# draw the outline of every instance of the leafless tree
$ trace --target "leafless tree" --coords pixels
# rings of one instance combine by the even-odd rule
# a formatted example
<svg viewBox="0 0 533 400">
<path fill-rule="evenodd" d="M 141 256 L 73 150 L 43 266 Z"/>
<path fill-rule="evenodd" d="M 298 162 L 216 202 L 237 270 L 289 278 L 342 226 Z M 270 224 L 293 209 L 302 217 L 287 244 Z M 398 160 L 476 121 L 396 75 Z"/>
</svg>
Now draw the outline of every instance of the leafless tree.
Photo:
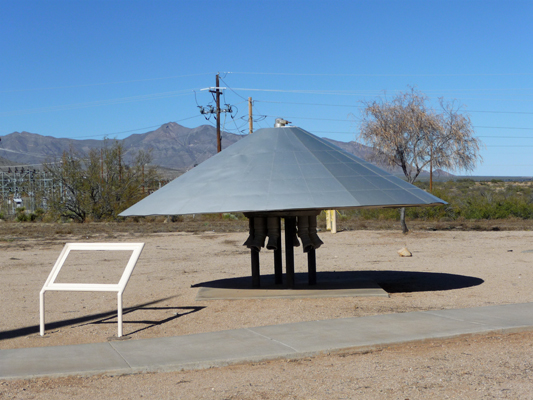
<svg viewBox="0 0 533 400">
<path fill-rule="evenodd" d="M 432 175 L 433 167 L 451 171 L 461 170 L 470 171 L 481 161 L 480 150 L 481 142 L 474 135 L 474 130 L 470 119 L 454 101 L 448 102 L 441 98 L 439 100 L 440 109 L 438 111 L 430 107 L 427 96 L 413 88 L 408 91 L 401 92 L 390 100 L 385 98 L 364 102 L 359 135 L 361 141 L 374 149 L 370 160 L 389 166 L 401 168 L 408 182 L 413 183 L 424 169 L 429 168 Z M 405 221 L 405 208 L 401 208 L 402 231 L 407 234 L 408 230 Z"/>
</svg>

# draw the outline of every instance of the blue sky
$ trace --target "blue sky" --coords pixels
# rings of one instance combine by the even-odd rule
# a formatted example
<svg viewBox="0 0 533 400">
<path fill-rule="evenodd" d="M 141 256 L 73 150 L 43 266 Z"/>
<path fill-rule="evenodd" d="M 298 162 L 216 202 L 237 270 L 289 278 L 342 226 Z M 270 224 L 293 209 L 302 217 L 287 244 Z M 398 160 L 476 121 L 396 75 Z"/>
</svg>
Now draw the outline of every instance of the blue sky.
<svg viewBox="0 0 533 400">
<path fill-rule="evenodd" d="M 143 133 L 172 120 L 188 127 L 215 123 L 213 118 L 206 122 L 196 106 L 212 103 L 211 94 L 200 89 L 215 86 L 215 73 L 220 73 L 225 91 L 225 102 L 234 106 L 233 118 L 228 113 L 222 122 L 226 131 L 246 133 L 248 108 L 245 98 L 253 97 L 255 119 L 255 128 L 272 126 L 275 117 L 280 116 L 317 135 L 344 141 L 356 140 L 362 101 L 407 90 L 411 85 L 427 94 L 435 104 L 440 96 L 464 105 L 484 146 L 482 153 L 484 162 L 471 174 L 497 176 L 533 176 L 533 23 L 533 1 L 311 1 L 288 0 L 222 1 L 135 1 L 101 0 L 27 1 L 0 0 L 0 55 L 0 137 L 15 131 L 25 131 L 58 137 L 101 139 L 105 136 L 123 138 L 133 133 Z"/>
</svg>

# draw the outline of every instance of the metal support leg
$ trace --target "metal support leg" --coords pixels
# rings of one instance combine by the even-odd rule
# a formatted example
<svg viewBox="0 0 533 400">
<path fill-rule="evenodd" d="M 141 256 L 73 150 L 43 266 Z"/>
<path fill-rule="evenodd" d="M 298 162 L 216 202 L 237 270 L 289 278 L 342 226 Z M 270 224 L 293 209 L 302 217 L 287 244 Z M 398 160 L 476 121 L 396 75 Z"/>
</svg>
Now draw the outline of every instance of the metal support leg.
<svg viewBox="0 0 533 400">
<path fill-rule="evenodd" d="M 296 217 L 285 217 L 285 243 L 286 265 L 286 275 L 287 287 L 291 289 L 295 288 L 295 281 L 294 258 L 294 247 L 293 240 L 295 233 Z"/>
<path fill-rule="evenodd" d="M 251 249 L 251 255 L 252 283 L 252 287 L 255 288 L 259 288 L 260 286 L 260 269 L 259 252 L 253 249 Z"/>
<path fill-rule="evenodd" d="M 40 294 L 40 336 L 44 336 L 45 332 L 45 304 L 44 291 L 41 291 Z"/>
<path fill-rule="evenodd" d="M 118 326 L 118 337 L 122 337 L 123 333 L 123 307 L 122 294 L 120 291 L 117 295 L 117 306 Z"/>
<path fill-rule="evenodd" d="M 282 284 L 282 277 L 283 273 L 282 266 L 282 250 L 281 227 L 281 218 L 278 218 L 278 229 L 280 233 L 277 242 L 277 248 L 274 252 L 274 262 L 275 280 L 275 284 Z"/>
<path fill-rule="evenodd" d="M 310 286 L 315 285 L 316 285 L 316 251 L 314 248 L 308 252 L 308 282 Z"/>
</svg>

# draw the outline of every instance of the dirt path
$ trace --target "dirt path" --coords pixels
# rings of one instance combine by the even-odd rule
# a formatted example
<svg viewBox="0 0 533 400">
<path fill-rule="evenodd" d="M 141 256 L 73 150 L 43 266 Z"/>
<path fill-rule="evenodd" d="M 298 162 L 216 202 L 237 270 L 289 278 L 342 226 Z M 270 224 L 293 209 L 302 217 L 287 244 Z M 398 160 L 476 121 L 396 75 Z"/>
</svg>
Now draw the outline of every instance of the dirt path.
<svg viewBox="0 0 533 400">
<path fill-rule="evenodd" d="M 197 285 L 209 281 L 250 275 L 249 252 L 241 245 L 247 237 L 245 232 L 153 233 L 92 232 L 85 241 L 114 241 L 145 242 L 145 248 L 124 294 L 124 306 L 131 309 L 124 315 L 124 334 L 131 339 L 168 336 L 282 323 L 434 309 L 459 308 L 533 301 L 533 232 L 507 231 L 483 232 L 414 232 L 406 236 L 394 231 L 354 231 L 320 235 L 326 244 L 317 251 L 319 279 L 336 274 L 347 279 L 372 278 L 392 294 L 390 298 L 356 298 L 233 300 L 195 301 Z M 141 393 L 160 398 L 280 399 L 357 398 L 429 398 L 492 398 L 530 398 L 533 351 L 529 332 L 505 336 L 473 337 L 467 339 L 400 346 L 365 354 L 332 355 L 292 362 L 278 361 L 257 365 L 238 366 L 202 371 L 117 377 L 68 378 L 1 382 L 0 398 L 45 398 L 53 393 L 55 398 L 140 398 Z M 38 294 L 65 242 L 82 238 L 66 233 L 49 237 L 25 237 L 21 240 L 1 240 L 0 291 L 2 307 L 0 349 L 108 341 L 116 335 L 115 295 L 106 293 L 74 293 L 52 292 L 47 294 L 47 335 L 42 339 L 38 334 Z M 88 257 L 71 266 L 72 276 L 90 281 L 111 279 L 115 263 L 104 255 L 103 259 Z M 261 254 L 262 273 L 272 273 L 272 253 L 264 250 Z M 306 259 L 300 249 L 296 249 L 296 272 L 306 272 Z M 406 245 L 414 256 L 402 259 L 396 252 Z"/>
</svg>

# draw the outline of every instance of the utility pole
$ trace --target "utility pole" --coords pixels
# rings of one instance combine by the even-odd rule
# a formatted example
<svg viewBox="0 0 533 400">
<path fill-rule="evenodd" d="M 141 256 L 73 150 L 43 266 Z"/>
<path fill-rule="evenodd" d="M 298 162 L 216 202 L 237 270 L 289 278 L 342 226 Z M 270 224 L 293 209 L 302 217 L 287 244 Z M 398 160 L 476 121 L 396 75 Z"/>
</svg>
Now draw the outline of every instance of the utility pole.
<svg viewBox="0 0 533 400">
<path fill-rule="evenodd" d="M 249 114 L 249 134 L 253 133 L 253 126 L 252 109 L 252 97 L 250 97 L 248 98 Z"/>
<path fill-rule="evenodd" d="M 232 113 L 233 111 L 232 106 L 228 104 L 225 104 L 226 108 L 222 109 L 220 107 L 220 96 L 226 88 L 219 86 L 219 73 L 216 76 L 216 86 L 208 88 L 201 90 L 208 90 L 213 96 L 217 105 L 214 107 L 210 105 L 206 107 L 198 105 L 201 114 L 205 116 L 206 120 L 210 118 L 210 115 L 215 114 L 217 122 L 216 124 L 217 134 L 217 152 L 220 152 L 222 149 L 221 138 L 220 117 L 221 113 Z"/>
<path fill-rule="evenodd" d="M 216 94 L 216 109 L 217 131 L 217 153 L 221 151 L 222 149 L 221 142 L 220 121 L 220 115 L 221 111 L 220 106 L 220 95 L 221 93 L 219 85 L 219 75 L 217 72 L 216 79 L 216 85 L 214 93 Z"/>
</svg>

